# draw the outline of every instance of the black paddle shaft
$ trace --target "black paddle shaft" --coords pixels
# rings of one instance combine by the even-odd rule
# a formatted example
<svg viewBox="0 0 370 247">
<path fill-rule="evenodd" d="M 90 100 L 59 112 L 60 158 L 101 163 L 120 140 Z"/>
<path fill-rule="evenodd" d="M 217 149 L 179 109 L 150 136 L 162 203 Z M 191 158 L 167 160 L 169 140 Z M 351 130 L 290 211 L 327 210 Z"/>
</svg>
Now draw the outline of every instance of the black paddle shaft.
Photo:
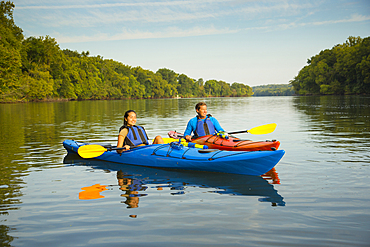
<svg viewBox="0 0 370 247">
<path fill-rule="evenodd" d="M 242 131 L 228 132 L 228 134 L 235 134 L 244 133 L 248 133 L 248 130 L 244 130 Z"/>
</svg>

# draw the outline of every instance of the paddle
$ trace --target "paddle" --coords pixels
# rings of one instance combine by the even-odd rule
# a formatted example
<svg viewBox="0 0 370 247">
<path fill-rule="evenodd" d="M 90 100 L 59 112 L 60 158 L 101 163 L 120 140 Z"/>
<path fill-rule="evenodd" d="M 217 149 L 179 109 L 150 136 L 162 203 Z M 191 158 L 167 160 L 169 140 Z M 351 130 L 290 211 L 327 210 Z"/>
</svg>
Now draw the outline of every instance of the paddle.
<svg viewBox="0 0 370 247">
<path fill-rule="evenodd" d="M 83 158 L 93 158 L 97 157 L 101 155 L 105 152 L 109 150 L 109 151 L 114 150 L 121 150 L 126 149 L 125 147 L 117 148 L 110 148 L 108 149 L 100 145 L 94 144 L 90 144 L 88 145 L 84 145 L 79 147 L 78 150 L 78 154 Z"/>
<path fill-rule="evenodd" d="M 228 132 L 228 134 L 235 134 L 244 133 L 248 133 L 256 135 L 267 134 L 272 133 L 276 128 L 277 124 L 275 123 L 270 123 L 272 124 L 267 124 L 256 127 L 253 128 L 249 130 L 239 131 L 232 132 Z"/>
<path fill-rule="evenodd" d="M 125 147 L 119 148 L 108 148 L 108 149 L 100 145 L 94 144 L 90 144 L 88 145 L 84 145 L 79 147 L 77 153 L 83 158 L 95 158 L 103 154 L 104 152 L 114 150 L 119 150 L 126 149 Z M 178 145 L 180 145 L 191 148 L 208 149 L 208 146 L 204 145 L 197 144 L 191 143 L 183 143 L 179 142 Z M 134 146 L 133 148 L 137 147 L 138 146 Z"/>
</svg>

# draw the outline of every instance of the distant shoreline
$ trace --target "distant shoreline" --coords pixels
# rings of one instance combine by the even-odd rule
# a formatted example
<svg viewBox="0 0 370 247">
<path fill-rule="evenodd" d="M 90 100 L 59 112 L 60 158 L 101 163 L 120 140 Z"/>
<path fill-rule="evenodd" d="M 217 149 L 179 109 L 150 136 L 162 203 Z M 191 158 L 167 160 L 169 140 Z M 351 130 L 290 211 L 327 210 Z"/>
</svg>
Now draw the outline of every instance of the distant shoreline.
<svg viewBox="0 0 370 247">
<path fill-rule="evenodd" d="M 4 102 L 0 102 L 0 104 L 4 104 L 31 103 L 35 103 L 56 102 L 66 102 L 71 101 L 69 102 L 78 101 L 93 101 L 114 100 L 142 100 L 163 99 L 180 99 L 211 98 L 238 98 L 259 97 L 293 97 L 291 96 L 300 97 L 322 96 L 363 96 L 370 95 L 365 93 L 363 94 L 348 94 L 340 95 L 342 94 L 334 95 L 322 95 L 318 94 L 304 95 L 296 95 L 298 94 L 290 95 L 263 95 L 241 96 L 222 96 L 200 97 L 181 97 L 153 98 L 148 98 L 126 99 L 108 99 L 110 98 L 102 99 L 44 99 L 42 100 L 24 101 Z"/>
</svg>

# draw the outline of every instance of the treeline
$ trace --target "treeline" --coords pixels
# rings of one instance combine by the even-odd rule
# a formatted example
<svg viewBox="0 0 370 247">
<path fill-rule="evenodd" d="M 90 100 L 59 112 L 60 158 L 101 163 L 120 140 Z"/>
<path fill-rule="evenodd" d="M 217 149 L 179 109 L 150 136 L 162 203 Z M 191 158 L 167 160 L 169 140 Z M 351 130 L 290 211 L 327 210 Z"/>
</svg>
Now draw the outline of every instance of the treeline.
<svg viewBox="0 0 370 247">
<path fill-rule="evenodd" d="M 192 97 L 221 96 L 249 96 L 253 95 L 252 88 L 241 83 L 230 84 L 223 81 L 209 80 L 205 82 L 201 79 L 193 79 L 184 74 L 179 74 L 169 69 L 164 68 L 154 72 L 138 67 L 132 67 L 110 59 L 104 59 L 100 56 L 89 56 L 89 51 L 80 53 L 66 49 L 61 51 L 55 39 L 48 36 L 44 37 L 34 37 L 24 38 L 22 29 L 15 25 L 13 15 L 14 4 L 9 1 L 1 1 L 0 17 L 1 21 L 0 32 L 0 102 L 28 101 L 43 100 L 68 99 L 84 100 L 91 99 L 124 99 L 147 98 Z"/>
<path fill-rule="evenodd" d="M 266 85 L 256 86 L 252 87 L 253 91 L 253 96 L 292 96 L 295 92 L 293 86 L 289 84 L 268 84 L 270 85 Z"/>
<path fill-rule="evenodd" d="M 349 37 L 345 43 L 336 45 L 331 50 L 327 49 L 312 57 L 307 61 L 308 65 L 301 69 L 296 77 L 290 82 L 293 86 L 296 92 L 301 95 L 318 94 L 329 95 L 334 94 L 338 95 L 349 94 L 370 94 L 370 37 L 365 38 L 363 39 L 359 37 Z"/>
</svg>

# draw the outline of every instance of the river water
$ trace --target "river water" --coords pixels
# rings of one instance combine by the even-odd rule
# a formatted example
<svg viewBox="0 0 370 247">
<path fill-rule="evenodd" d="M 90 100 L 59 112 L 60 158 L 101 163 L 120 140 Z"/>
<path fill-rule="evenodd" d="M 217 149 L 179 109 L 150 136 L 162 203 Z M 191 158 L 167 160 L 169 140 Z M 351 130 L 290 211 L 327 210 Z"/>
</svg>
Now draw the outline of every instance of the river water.
<svg viewBox="0 0 370 247">
<path fill-rule="evenodd" d="M 0 105 L 1 146 L 0 151 L 0 246 L 369 246 L 370 238 L 370 177 L 370 96 L 313 96 L 309 97 L 259 97 L 237 98 L 173 99 L 116 101 L 83 101 Z M 273 170 L 261 177 L 215 173 L 156 169 L 85 160 L 67 154 L 61 143 L 66 139 L 110 143 L 114 144 L 126 110 L 135 109 L 138 115 L 137 124 L 144 126 L 151 138 L 157 135 L 166 136 L 169 130 L 184 131 L 187 121 L 195 115 L 194 105 L 201 100 L 208 104 L 208 112 L 218 119 L 223 128 L 229 132 L 249 129 L 267 123 L 278 123 L 277 129 L 273 133 L 264 135 L 238 134 L 239 138 L 255 140 L 279 140 L 286 154 Z"/>
</svg>

